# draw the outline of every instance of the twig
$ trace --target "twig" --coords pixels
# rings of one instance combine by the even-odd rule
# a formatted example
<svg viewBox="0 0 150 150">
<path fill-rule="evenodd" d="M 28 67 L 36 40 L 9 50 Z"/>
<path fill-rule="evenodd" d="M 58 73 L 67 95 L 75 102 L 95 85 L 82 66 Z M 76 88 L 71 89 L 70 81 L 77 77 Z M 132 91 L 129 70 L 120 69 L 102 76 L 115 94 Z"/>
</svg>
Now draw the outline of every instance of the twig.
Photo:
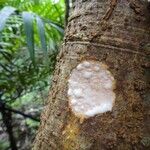
<svg viewBox="0 0 150 150">
<path fill-rule="evenodd" d="M 35 119 L 32 115 L 26 114 L 18 110 L 13 109 L 7 106 L 5 105 L 7 104 L 3 104 L 1 101 L 0 104 L 0 109 L 4 109 L 14 113 L 19 114 L 26 118 L 29 118 L 35 121 L 40 122 L 40 120 L 36 118 Z"/>
</svg>

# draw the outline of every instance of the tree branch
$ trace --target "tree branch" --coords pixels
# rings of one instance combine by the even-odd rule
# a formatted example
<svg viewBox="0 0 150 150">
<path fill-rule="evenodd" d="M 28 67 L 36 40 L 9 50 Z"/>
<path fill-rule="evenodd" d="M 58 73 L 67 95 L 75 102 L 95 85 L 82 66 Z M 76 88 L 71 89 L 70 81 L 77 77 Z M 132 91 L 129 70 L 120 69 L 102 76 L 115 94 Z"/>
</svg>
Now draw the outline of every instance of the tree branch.
<svg viewBox="0 0 150 150">
<path fill-rule="evenodd" d="M 35 118 L 31 115 L 23 113 L 23 112 L 13 109 L 7 106 L 5 105 L 7 104 L 3 104 L 1 101 L 0 104 L 0 109 L 4 109 L 14 113 L 19 114 L 26 118 L 29 118 L 35 121 L 40 122 L 40 120 L 36 118 Z"/>
<path fill-rule="evenodd" d="M 69 13 L 70 9 L 69 4 L 69 0 L 65 0 L 65 5 L 66 9 L 65 16 L 65 26 L 67 26 L 68 22 Z"/>
</svg>

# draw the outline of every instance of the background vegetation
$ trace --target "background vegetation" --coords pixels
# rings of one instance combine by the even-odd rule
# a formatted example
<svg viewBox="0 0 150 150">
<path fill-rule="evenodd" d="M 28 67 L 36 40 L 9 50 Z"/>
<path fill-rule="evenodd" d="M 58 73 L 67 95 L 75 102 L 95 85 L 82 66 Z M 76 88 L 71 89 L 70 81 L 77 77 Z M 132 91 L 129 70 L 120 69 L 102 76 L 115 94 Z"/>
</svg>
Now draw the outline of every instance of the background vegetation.
<svg viewBox="0 0 150 150">
<path fill-rule="evenodd" d="M 40 113 L 43 108 L 43 104 L 47 97 L 49 88 L 51 84 L 51 80 L 52 74 L 54 69 L 56 56 L 58 52 L 58 48 L 62 40 L 63 36 L 64 17 L 65 9 L 65 5 L 63 0 L 56 1 L 50 0 L 0 0 L 0 61 L 0 150 L 6 150 L 10 149 L 15 150 L 27 150 L 31 148 L 31 144 L 35 136 L 35 132 L 38 127 L 39 123 L 39 119 Z"/>
</svg>

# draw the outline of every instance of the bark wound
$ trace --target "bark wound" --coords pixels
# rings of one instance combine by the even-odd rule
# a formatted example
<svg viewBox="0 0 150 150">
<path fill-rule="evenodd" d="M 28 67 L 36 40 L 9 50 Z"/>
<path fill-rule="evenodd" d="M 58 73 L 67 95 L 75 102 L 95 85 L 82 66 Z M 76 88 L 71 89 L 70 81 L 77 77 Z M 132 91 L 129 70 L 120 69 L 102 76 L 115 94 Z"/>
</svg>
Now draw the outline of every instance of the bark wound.
<svg viewBox="0 0 150 150">
<path fill-rule="evenodd" d="M 111 111 L 114 103 L 115 98 L 115 94 L 113 90 L 115 86 L 115 82 L 114 78 L 108 69 L 108 68 L 105 64 L 95 61 L 83 61 L 74 69 L 73 70 L 69 79 L 68 91 L 69 101 L 70 106 L 75 115 L 79 117 L 80 118 L 86 118 L 94 116 L 97 114 L 102 113 L 109 111 Z"/>
</svg>

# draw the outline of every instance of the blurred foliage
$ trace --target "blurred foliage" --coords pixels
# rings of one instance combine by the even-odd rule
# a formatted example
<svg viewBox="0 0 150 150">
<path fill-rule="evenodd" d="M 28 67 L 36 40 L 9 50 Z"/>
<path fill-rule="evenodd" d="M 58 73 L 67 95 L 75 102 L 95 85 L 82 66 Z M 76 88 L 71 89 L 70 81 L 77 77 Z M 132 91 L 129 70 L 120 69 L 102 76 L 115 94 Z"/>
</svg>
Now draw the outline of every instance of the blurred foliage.
<svg viewBox="0 0 150 150">
<path fill-rule="evenodd" d="M 29 0 L 25 1 L 19 1 L 20 2 L 16 3 L 14 3 L 18 1 L 9 1 L 11 6 L 5 6 L 0 12 L 0 17 L 2 18 L 0 21 L 0 31 L 2 31 L 4 27 L 6 28 L 9 26 L 8 31 L 5 30 L 5 32 L 12 32 L 16 35 L 16 30 L 19 28 L 24 29 L 24 32 L 26 36 L 26 40 L 30 55 L 31 58 L 34 63 L 35 50 L 34 45 L 35 47 L 34 43 L 38 44 L 41 43 L 42 49 L 43 51 L 47 52 L 47 43 L 46 39 L 48 39 L 48 43 L 52 43 L 48 46 L 51 48 L 53 47 L 58 43 L 56 42 L 60 41 L 63 34 L 63 28 L 64 12 L 63 8 L 61 11 L 59 4 L 58 6 L 54 3 L 50 3 L 50 1 L 48 0 L 42 1 L 38 1 L 38 5 L 36 0 L 36 2 Z M 14 7 L 11 7 L 15 4 L 19 7 L 18 8 Z M 21 29 L 20 33 L 21 35 L 23 31 Z M 8 4 L 7 0 L 6 2 L 5 1 L 6 5 Z M 6 37 L 10 38 L 9 37 L 5 35 L 5 39 Z M 6 21 L 9 20 L 7 24 Z M 62 1 L 59 3 L 62 4 Z M 5 23 L 6 23 L 6 27 L 5 27 Z M 10 30 L 10 26 L 11 24 L 11 28 Z M 51 42 L 54 41 L 55 39 L 55 42 Z M 4 43 L 0 43 L 3 44 L 4 46 Z M 26 9 L 26 11 L 23 10 Z M 22 9 L 21 11 L 19 10 Z M 50 16 L 51 18 L 48 17 Z M 24 28 L 21 27 L 23 26 Z M 57 33 L 59 32 L 60 34 Z"/>
<path fill-rule="evenodd" d="M 43 108 L 43 104 L 46 99 L 48 95 L 48 91 L 51 84 L 51 79 L 54 68 L 56 61 L 56 56 L 58 52 L 59 46 L 62 40 L 63 36 L 64 14 L 65 8 L 64 1 L 62 0 L 58 2 L 51 0 L 0 0 L 0 6 L 1 12 L 5 7 L 7 11 L 1 16 L 0 12 L 0 17 L 6 18 L 6 15 L 10 9 L 7 8 L 13 8 L 16 9 L 14 12 L 9 14 L 5 24 L 2 19 L 0 23 L 4 23 L 2 30 L 0 30 L 0 102 L 6 104 L 10 107 L 21 111 L 26 114 L 30 114 L 36 118 L 39 118 L 40 113 Z M 12 114 L 13 120 L 13 127 L 14 135 L 17 141 L 17 145 L 20 149 L 25 150 L 30 149 L 30 145 L 34 137 L 35 132 L 39 124 L 39 123 L 34 121 L 30 119 L 26 119 L 18 114 Z M 9 145 L 8 142 L 8 138 L 5 132 L 6 129 L 2 121 L 2 117 L 0 115 L 0 142 L 0 150 L 8 149 Z M 29 26 L 25 25 L 26 21 L 30 21 L 26 23 L 28 24 L 31 20 L 28 19 L 33 15 L 33 25 L 29 31 Z M 31 58 L 31 52 L 34 48 L 34 64 Z M 23 18 L 23 13 L 25 13 L 26 17 L 27 18 Z M 34 31 L 32 35 L 31 33 L 32 29 Z M 33 47 L 30 49 L 29 47 Z"/>
</svg>

